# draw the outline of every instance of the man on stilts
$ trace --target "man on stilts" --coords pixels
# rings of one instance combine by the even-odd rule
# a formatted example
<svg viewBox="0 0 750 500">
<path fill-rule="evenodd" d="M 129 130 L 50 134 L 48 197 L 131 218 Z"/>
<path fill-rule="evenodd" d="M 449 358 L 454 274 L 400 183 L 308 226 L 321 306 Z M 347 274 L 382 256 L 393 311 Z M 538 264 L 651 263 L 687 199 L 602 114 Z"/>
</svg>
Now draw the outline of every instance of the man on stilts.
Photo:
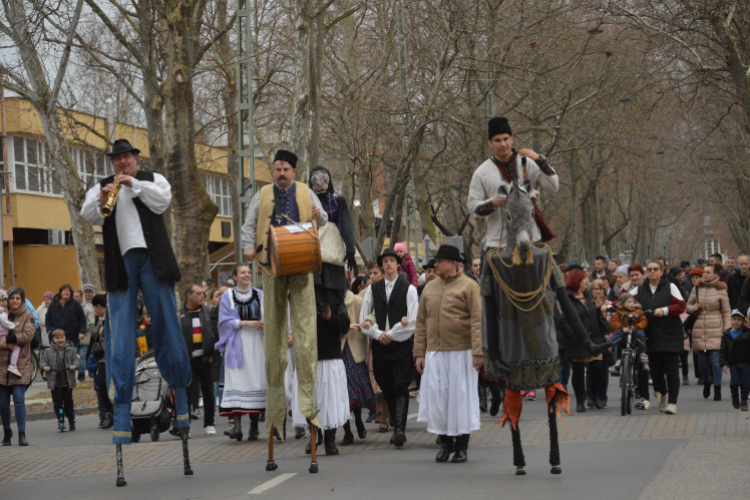
<svg viewBox="0 0 750 500">
<path fill-rule="evenodd" d="M 413 355 L 413 338 L 419 301 L 416 288 L 406 280 L 399 276 L 398 267 L 401 263 L 401 259 L 393 249 L 386 249 L 377 259 L 378 265 L 384 269 L 385 278 L 369 286 L 365 295 L 360 315 L 360 326 L 363 333 L 372 339 L 373 372 L 376 380 L 383 393 L 395 428 L 390 442 L 400 449 L 406 441 L 405 430 L 409 403 L 408 388 L 415 375 L 415 369 Z"/>
<path fill-rule="evenodd" d="M 91 224 L 102 226 L 108 303 L 105 325 L 107 383 L 110 393 L 114 392 L 114 413 L 113 442 L 116 446 L 118 475 L 117 486 L 125 486 L 122 462 L 121 445 L 131 443 L 130 409 L 135 378 L 134 347 L 135 343 L 138 290 L 142 291 L 145 304 L 151 316 L 155 357 L 161 374 L 176 393 L 176 422 L 183 445 L 184 475 L 193 475 L 189 462 L 187 443 L 190 424 L 186 388 L 191 380 L 191 366 L 178 318 L 174 286 L 181 276 L 162 215 L 171 202 L 171 186 L 162 175 L 138 169 L 138 151 L 126 139 L 118 139 L 108 155 L 112 160 L 115 174 L 104 179 L 88 190 L 80 215 Z M 102 215 L 102 209 L 115 189 L 115 185 L 119 185 L 119 194 L 109 216 Z"/>
</svg>

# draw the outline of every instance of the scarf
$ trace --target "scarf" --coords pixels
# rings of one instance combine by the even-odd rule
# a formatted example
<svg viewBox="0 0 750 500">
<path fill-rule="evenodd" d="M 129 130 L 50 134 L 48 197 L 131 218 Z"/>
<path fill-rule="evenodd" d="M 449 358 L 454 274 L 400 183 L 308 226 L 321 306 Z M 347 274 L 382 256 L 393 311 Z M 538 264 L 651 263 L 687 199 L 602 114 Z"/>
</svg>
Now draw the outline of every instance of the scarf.
<svg viewBox="0 0 750 500">
<path fill-rule="evenodd" d="M 253 288 L 250 303 L 236 303 L 234 299 L 234 289 L 228 290 L 222 297 L 219 309 L 219 332 L 220 340 L 214 345 L 223 355 L 226 368 L 241 368 L 244 362 L 242 348 L 241 330 L 238 326 L 240 320 L 262 319 L 262 291 Z M 245 308 L 249 307 L 256 310 L 258 317 L 255 317 L 251 314 L 247 315 L 247 319 L 242 319 L 240 313 L 246 314 Z"/>
</svg>

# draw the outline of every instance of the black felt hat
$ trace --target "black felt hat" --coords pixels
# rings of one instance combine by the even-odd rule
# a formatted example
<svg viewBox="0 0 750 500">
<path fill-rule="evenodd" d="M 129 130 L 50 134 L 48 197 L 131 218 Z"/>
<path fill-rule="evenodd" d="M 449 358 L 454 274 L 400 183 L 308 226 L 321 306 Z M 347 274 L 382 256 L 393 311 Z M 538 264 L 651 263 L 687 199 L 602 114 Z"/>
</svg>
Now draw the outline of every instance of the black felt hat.
<svg viewBox="0 0 750 500">
<path fill-rule="evenodd" d="M 106 154 L 111 158 L 121 154 L 124 154 L 130 152 L 135 155 L 140 154 L 140 150 L 136 148 L 132 147 L 129 141 L 125 139 L 118 139 L 113 143 L 112 151 Z"/>
<path fill-rule="evenodd" d="M 431 268 L 435 269 L 436 259 L 432 258 L 434 259 L 430 259 L 423 267 L 424 269 Z"/>
<path fill-rule="evenodd" d="M 281 149 L 277 151 L 273 161 L 275 164 L 275 161 L 284 161 L 290 164 L 292 168 L 296 169 L 298 158 L 295 154 L 289 151 Z"/>
<path fill-rule="evenodd" d="M 382 268 L 382 262 L 384 257 L 387 256 L 391 256 L 396 258 L 398 264 L 401 265 L 402 261 L 401 257 L 392 249 L 387 247 L 377 259 L 378 266 Z"/>
<path fill-rule="evenodd" d="M 488 123 L 488 140 L 490 140 L 497 135 L 501 134 L 505 134 L 512 135 L 512 131 L 507 118 L 503 117 L 495 117 L 490 119 Z"/>
<path fill-rule="evenodd" d="M 465 262 L 458 248 L 454 246 L 450 245 L 441 245 L 436 254 L 435 259 L 440 259 L 453 260 L 459 262 Z"/>
</svg>

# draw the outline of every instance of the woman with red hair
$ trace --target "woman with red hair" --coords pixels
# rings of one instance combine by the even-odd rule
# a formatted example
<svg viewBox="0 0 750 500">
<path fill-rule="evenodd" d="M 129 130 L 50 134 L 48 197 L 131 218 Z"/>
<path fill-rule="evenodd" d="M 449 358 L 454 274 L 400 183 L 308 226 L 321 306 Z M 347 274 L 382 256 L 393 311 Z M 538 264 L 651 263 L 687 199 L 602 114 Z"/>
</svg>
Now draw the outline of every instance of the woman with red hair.
<svg viewBox="0 0 750 500">
<path fill-rule="evenodd" d="M 605 409 L 604 403 L 598 397 L 601 391 L 604 367 L 601 354 L 595 357 L 590 355 L 586 349 L 567 341 L 565 347 L 565 356 L 572 361 L 572 383 L 577 403 L 577 412 L 586 412 L 586 403 L 585 363 L 589 363 L 592 392 L 590 396 L 594 401 L 594 406 L 598 409 Z M 575 269 L 567 273 L 566 282 L 567 292 L 571 302 L 593 343 L 600 344 L 604 342 L 604 335 L 609 332 L 605 331 L 605 324 L 599 318 L 600 312 L 596 307 L 593 297 L 588 290 L 588 277 L 583 271 Z"/>
</svg>

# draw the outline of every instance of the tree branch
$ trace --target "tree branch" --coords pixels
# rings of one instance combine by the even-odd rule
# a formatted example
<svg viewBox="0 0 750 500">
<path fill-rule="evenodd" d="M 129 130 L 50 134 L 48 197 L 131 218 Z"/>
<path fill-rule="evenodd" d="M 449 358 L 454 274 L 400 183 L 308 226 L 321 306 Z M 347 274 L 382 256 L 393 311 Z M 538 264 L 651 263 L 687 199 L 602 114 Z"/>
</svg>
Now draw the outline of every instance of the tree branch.
<svg viewBox="0 0 750 500">
<path fill-rule="evenodd" d="M 196 54 L 195 58 L 193 60 L 192 67 L 195 68 L 199 63 L 205 54 L 211 47 L 215 43 L 228 33 L 233 27 L 238 15 L 237 11 L 235 11 L 230 19 L 225 26 L 220 29 L 217 33 L 200 48 Z"/>
<path fill-rule="evenodd" d="M 81 13 L 83 4 L 83 0 L 78 0 L 68 33 L 66 42 L 63 51 L 57 74 L 51 93 L 47 108 L 47 114 L 52 114 L 55 110 L 59 93 L 66 71 L 71 51 L 71 47 Z"/>
</svg>

